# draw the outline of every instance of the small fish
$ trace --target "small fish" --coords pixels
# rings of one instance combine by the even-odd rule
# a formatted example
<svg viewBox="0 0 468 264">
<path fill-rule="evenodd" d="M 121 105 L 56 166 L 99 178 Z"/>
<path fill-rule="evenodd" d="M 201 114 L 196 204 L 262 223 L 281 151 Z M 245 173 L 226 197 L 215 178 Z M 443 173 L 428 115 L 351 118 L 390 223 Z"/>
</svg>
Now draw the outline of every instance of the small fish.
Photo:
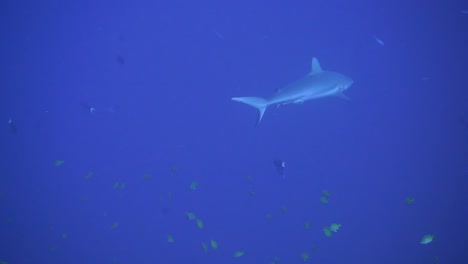
<svg viewBox="0 0 468 264">
<path fill-rule="evenodd" d="M 216 31 L 213 32 L 220 38 L 220 39 L 225 40 L 223 36 L 219 33 Z"/>
<path fill-rule="evenodd" d="M 281 176 L 283 176 L 285 167 L 286 166 L 286 162 L 281 160 L 274 160 L 274 165 L 278 174 Z"/>
<path fill-rule="evenodd" d="M 172 243 L 174 242 L 174 238 L 170 235 L 168 235 L 167 240 L 167 242 Z"/>
<path fill-rule="evenodd" d="M 406 198 L 405 203 L 408 205 L 410 205 L 414 203 L 415 199 L 416 198 Z"/>
<path fill-rule="evenodd" d="M 420 243 L 423 244 L 428 244 L 432 242 L 434 238 L 434 236 L 432 235 L 426 235 L 424 236 L 423 236 Z"/>
<path fill-rule="evenodd" d="M 203 220 L 197 219 L 196 222 L 199 229 L 203 229 L 204 227 L 204 225 L 202 221 Z"/>
<path fill-rule="evenodd" d="M 376 36 L 374 36 L 374 39 L 379 45 L 384 46 L 385 44 L 381 39 Z"/>
<path fill-rule="evenodd" d="M 241 251 L 236 251 L 238 252 L 235 252 L 233 256 L 237 258 L 240 257 L 242 257 L 245 253 Z"/>
<path fill-rule="evenodd" d="M 211 246 L 213 249 L 217 249 L 218 248 L 218 244 L 215 240 L 211 240 L 210 242 Z"/>
<path fill-rule="evenodd" d="M 95 108 L 91 106 L 90 106 L 88 102 L 82 101 L 81 103 L 80 101 L 80 106 L 91 113 L 93 113 L 95 110 Z"/>
<path fill-rule="evenodd" d="M 324 204 L 328 204 L 329 201 L 328 200 L 326 197 L 322 196 L 320 199 L 320 202 Z"/>
<path fill-rule="evenodd" d="M 191 212 L 187 212 L 186 215 L 187 219 L 191 220 L 195 220 L 196 218 L 195 214 Z"/>
<path fill-rule="evenodd" d="M 12 120 L 11 117 L 8 122 L 9 126 L 9 129 L 12 134 L 16 135 L 17 133 L 17 129 L 15 124 Z"/>
<path fill-rule="evenodd" d="M 334 223 L 332 225 L 331 223 L 329 230 L 333 232 L 336 232 L 340 229 L 341 225 L 342 224 L 338 224 Z"/>
<path fill-rule="evenodd" d="M 123 65 L 124 63 L 125 65 L 125 58 L 120 55 L 117 55 L 116 59 L 118 63 Z"/>
<path fill-rule="evenodd" d="M 208 246 L 204 243 L 202 243 L 202 246 L 205 252 L 208 252 Z"/>
</svg>

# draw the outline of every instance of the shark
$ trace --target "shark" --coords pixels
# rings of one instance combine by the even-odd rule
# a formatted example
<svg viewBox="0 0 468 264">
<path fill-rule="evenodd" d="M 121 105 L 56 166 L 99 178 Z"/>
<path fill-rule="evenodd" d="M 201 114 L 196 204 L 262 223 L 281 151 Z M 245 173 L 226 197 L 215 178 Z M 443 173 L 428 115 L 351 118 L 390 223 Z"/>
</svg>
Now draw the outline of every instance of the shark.
<svg viewBox="0 0 468 264">
<path fill-rule="evenodd" d="M 311 71 L 306 76 L 295 81 L 283 88 L 278 90 L 277 92 L 267 99 L 259 97 L 233 97 L 232 101 L 240 102 L 255 107 L 258 111 L 257 126 L 261 121 L 263 116 L 268 106 L 275 105 L 278 107 L 282 105 L 293 104 L 301 104 L 309 100 L 327 97 L 337 97 L 348 100 L 350 99 L 343 92 L 349 88 L 354 82 L 352 79 L 340 73 L 322 70 L 319 62 L 315 56 L 312 60 Z"/>
</svg>

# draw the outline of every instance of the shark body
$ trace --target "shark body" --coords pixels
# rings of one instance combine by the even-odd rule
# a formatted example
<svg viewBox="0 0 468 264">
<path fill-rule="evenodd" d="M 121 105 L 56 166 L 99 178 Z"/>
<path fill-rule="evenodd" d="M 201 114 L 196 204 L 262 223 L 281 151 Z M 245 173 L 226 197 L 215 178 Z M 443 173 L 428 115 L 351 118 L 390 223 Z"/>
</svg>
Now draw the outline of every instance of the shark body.
<svg viewBox="0 0 468 264">
<path fill-rule="evenodd" d="M 257 120 L 257 125 L 259 124 L 268 106 L 272 105 L 276 105 L 278 106 L 292 103 L 299 104 L 309 100 L 332 96 L 336 96 L 345 99 L 350 99 L 342 93 L 353 84 L 353 80 L 346 76 L 337 72 L 323 71 L 317 59 L 313 57 L 312 61 L 312 65 L 310 73 L 304 77 L 293 82 L 275 93 L 274 95 L 267 99 L 256 97 L 235 97 L 231 99 L 234 101 L 241 102 L 254 107 L 258 109 L 259 112 Z"/>
</svg>

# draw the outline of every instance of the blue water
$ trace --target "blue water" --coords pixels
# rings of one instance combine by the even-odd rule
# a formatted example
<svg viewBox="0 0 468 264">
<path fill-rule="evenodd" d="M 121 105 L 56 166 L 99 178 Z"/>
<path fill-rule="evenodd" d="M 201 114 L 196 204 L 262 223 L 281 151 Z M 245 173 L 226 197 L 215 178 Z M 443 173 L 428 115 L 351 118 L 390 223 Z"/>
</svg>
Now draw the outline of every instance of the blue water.
<svg viewBox="0 0 468 264">
<path fill-rule="evenodd" d="M 294 1 L 24 1 L 3 0 L 0 11 L 0 263 L 228 263 L 380 263 L 468 263 L 468 85 L 468 3 L 461 1 Z M 309 72 L 312 58 L 317 57 L 323 69 L 343 73 L 355 82 L 345 93 L 352 99 L 326 98 L 268 109 L 261 123 L 255 127 L 256 109 L 230 100 L 233 96 L 267 96 Z M 286 161 L 283 176 L 277 173 L 273 160 Z M 342 225 L 329 238 L 323 230 L 333 224 Z M 185 215 L 191 211 L 203 224 L 203 229 Z M 431 243 L 420 244 L 424 235 L 435 235 Z M 321 202 L 324 190 L 329 191 L 328 203 Z M 211 246 L 211 240 L 218 242 L 216 249 Z M 245 255 L 233 257 L 239 250 Z"/>
</svg>

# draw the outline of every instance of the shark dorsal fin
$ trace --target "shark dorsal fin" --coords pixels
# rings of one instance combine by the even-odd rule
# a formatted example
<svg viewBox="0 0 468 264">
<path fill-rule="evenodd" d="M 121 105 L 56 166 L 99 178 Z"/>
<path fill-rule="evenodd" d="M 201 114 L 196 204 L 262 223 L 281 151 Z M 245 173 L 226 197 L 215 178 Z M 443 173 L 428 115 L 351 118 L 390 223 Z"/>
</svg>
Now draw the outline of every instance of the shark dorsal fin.
<svg viewBox="0 0 468 264">
<path fill-rule="evenodd" d="M 312 59 L 312 63 L 311 70 L 310 74 L 313 74 L 317 73 L 322 72 L 322 70 L 318 60 L 315 57 Z"/>
</svg>

